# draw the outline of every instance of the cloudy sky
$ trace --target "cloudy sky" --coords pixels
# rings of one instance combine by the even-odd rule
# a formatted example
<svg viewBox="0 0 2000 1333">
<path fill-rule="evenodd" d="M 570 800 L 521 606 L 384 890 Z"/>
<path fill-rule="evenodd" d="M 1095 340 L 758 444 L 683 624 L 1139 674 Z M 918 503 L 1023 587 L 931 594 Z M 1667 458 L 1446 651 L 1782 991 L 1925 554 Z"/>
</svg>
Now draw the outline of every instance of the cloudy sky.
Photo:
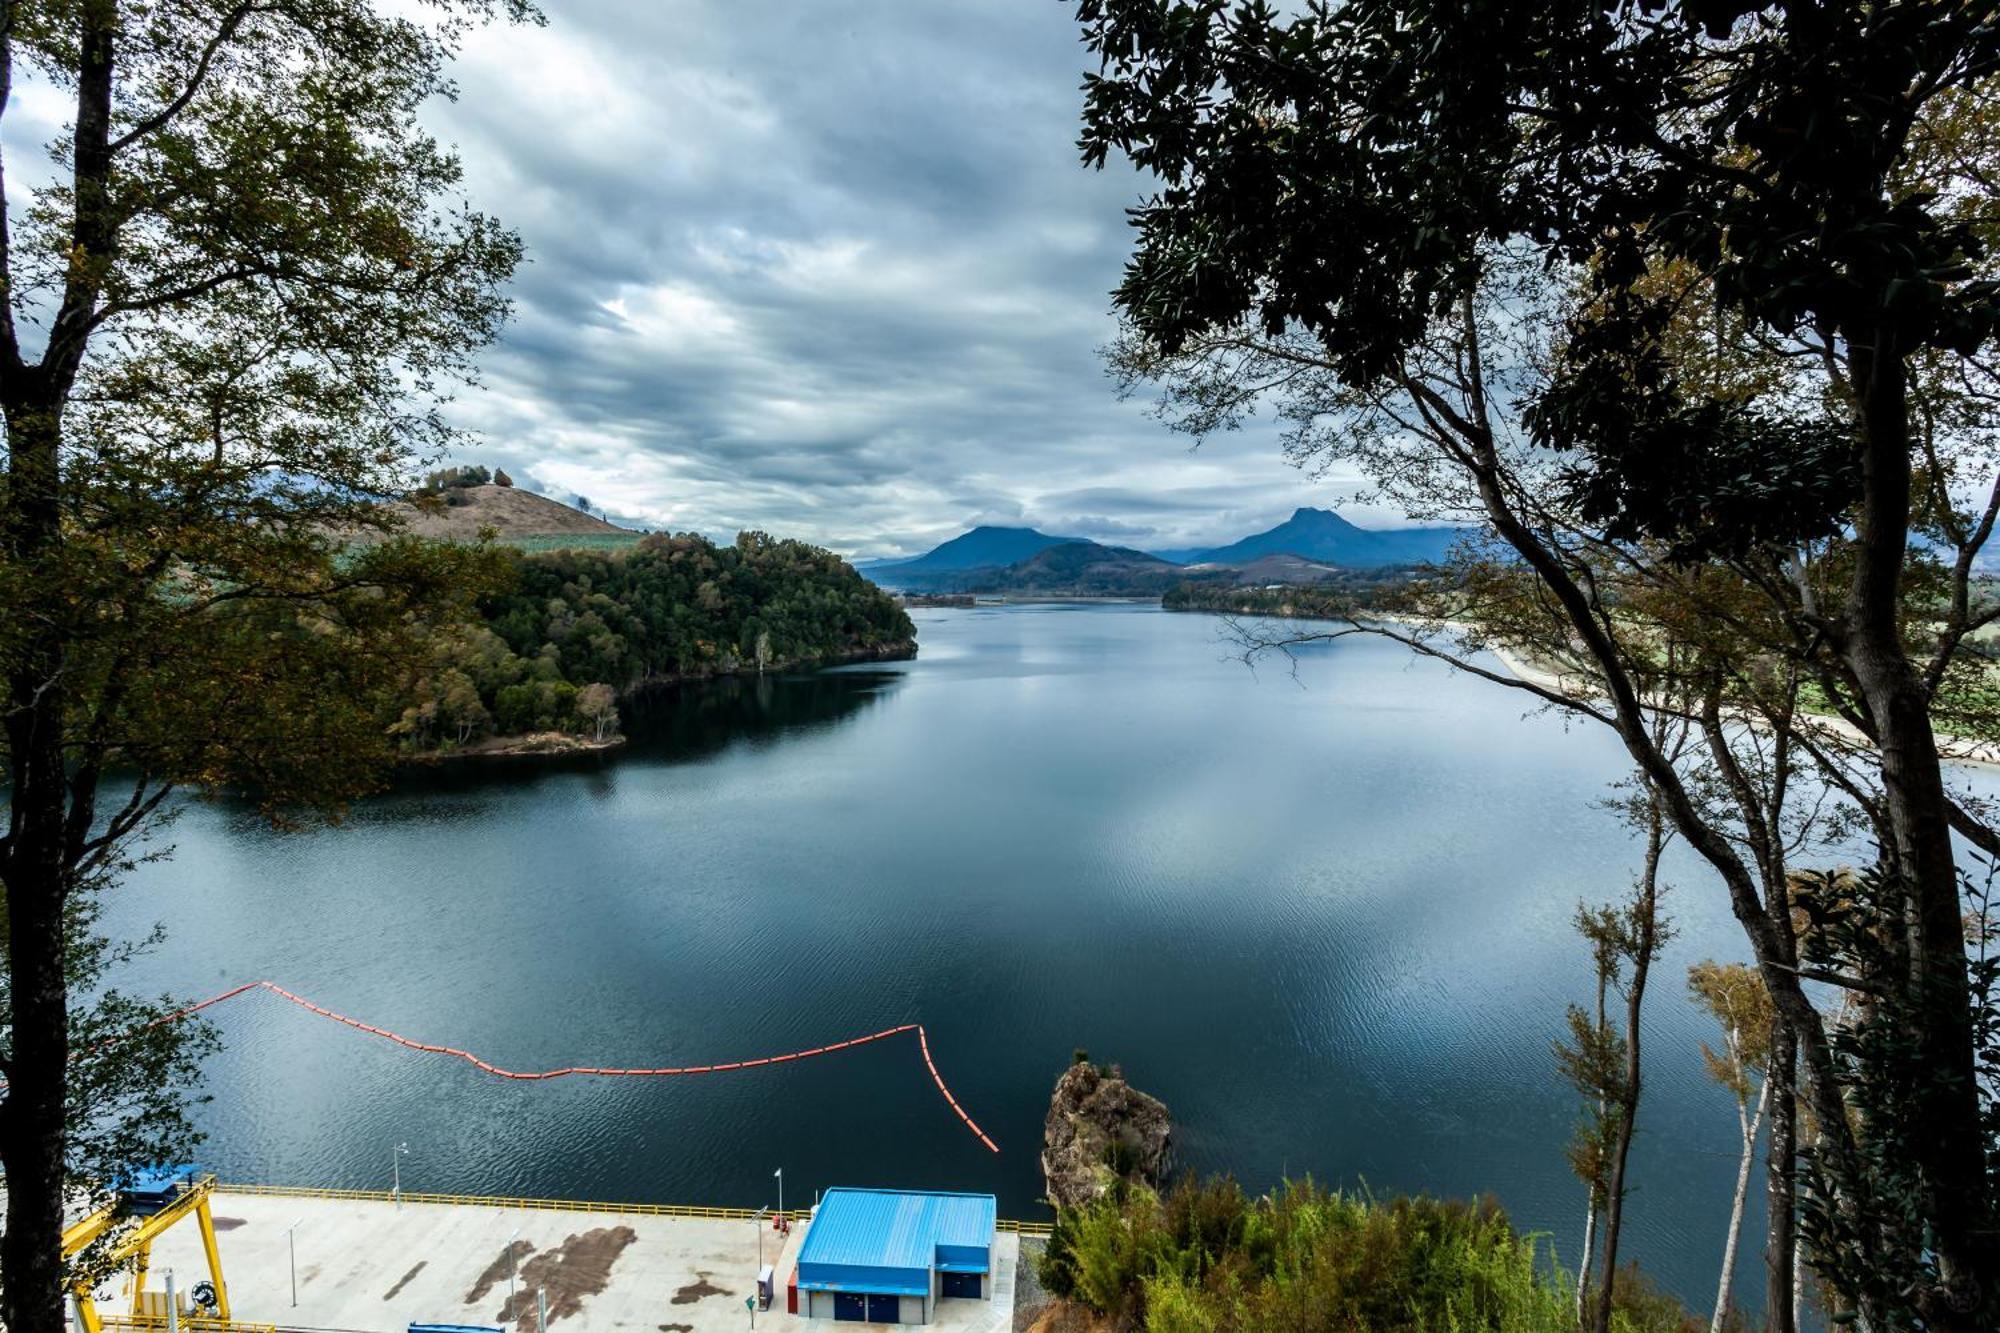
<svg viewBox="0 0 2000 1333">
<path fill-rule="evenodd" d="M 1191 450 L 1134 402 L 1119 403 L 1094 351 L 1114 330 L 1108 302 L 1128 245 L 1123 213 L 1142 187 L 1130 170 L 1084 171 L 1074 148 L 1085 54 L 1063 0 L 547 0 L 545 29 L 494 29 L 471 39 L 458 72 L 462 98 L 436 113 L 438 132 L 461 147 L 474 199 L 522 232 L 531 260 L 516 281 L 517 317 L 464 416 L 484 434 L 478 457 L 561 497 L 577 493 L 630 522 L 727 535 L 751 525 L 862 556 L 920 550 L 977 522 L 1020 523 L 1132 545 L 1179 546 L 1233 538 L 1281 519 L 1300 503 L 1339 504 L 1357 488 L 1310 480 L 1284 464 L 1267 429 Z"/>
</svg>

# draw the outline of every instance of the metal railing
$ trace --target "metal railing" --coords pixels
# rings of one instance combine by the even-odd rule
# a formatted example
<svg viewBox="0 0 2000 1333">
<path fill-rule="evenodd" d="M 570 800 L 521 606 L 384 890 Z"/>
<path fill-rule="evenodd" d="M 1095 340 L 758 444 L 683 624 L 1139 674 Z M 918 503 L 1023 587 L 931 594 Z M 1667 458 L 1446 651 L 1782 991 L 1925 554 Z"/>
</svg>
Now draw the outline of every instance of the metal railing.
<svg viewBox="0 0 2000 1333">
<path fill-rule="evenodd" d="M 520 1210 L 601 1213 L 706 1220 L 752 1220 L 759 1210 L 717 1206 L 566 1200 L 403 1191 L 399 1195 L 394 1191 L 233 1183 L 220 1183 L 215 1187 L 218 1193 L 342 1201 L 395 1202 L 465 1206 Z M 1033 1237 L 1046 1237 L 1050 1232 L 1050 1223 L 998 1219 L 997 1230 Z M 786 1216 L 795 1222 L 808 1219 L 810 1210 L 787 1210 Z"/>
<path fill-rule="evenodd" d="M 177 1328 L 193 1333 L 277 1333 L 277 1324 L 227 1320 L 184 1314 L 177 1317 Z M 164 1330 L 169 1326 L 165 1314 L 155 1316 L 127 1314 L 103 1314 L 99 1316 L 104 1330 Z"/>
</svg>

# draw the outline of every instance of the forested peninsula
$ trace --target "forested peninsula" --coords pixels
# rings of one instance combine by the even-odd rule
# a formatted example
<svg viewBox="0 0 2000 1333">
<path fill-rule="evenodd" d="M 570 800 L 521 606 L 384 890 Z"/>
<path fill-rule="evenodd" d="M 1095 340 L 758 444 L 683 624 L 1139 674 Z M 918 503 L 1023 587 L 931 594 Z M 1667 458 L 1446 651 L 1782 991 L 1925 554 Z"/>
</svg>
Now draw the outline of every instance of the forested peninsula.
<svg viewBox="0 0 2000 1333">
<path fill-rule="evenodd" d="M 494 590 L 478 600 L 473 619 L 429 631 L 424 656 L 390 710 L 388 731 L 405 758 L 561 752 L 606 747 L 618 742 L 618 700 L 647 687 L 725 674 L 914 657 L 915 627 L 895 601 L 834 554 L 806 543 L 744 531 L 732 546 L 718 546 L 695 533 L 647 535 L 625 549 L 500 550 Z"/>
<path fill-rule="evenodd" d="M 1261 586 L 1187 580 L 1177 583 L 1162 595 L 1162 608 L 1171 611 L 1191 611 L 1279 618 L 1317 619 L 1336 618 L 1364 608 L 1379 608 L 1388 596 L 1404 588 L 1425 571 L 1420 566 L 1338 570 L 1313 583 L 1286 583 Z"/>
</svg>

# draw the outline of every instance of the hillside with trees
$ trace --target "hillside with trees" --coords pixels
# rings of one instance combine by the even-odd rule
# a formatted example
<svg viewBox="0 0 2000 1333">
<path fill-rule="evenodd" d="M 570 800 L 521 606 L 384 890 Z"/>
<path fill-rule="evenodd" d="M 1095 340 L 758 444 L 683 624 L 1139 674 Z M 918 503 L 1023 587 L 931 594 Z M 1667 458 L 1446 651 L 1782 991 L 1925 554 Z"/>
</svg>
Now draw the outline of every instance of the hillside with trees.
<svg viewBox="0 0 2000 1333">
<path fill-rule="evenodd" d="M 726 548 L 693 533 L 645 536 L 629 551 L 585 549 L 501 553 L 508 565 L 497 589 L 479 601 L 474 619 L 432 632 L 428 657 L 395 703 L 390 729 L 405 754 L 521 749 L 520 738 L 544 738 L 531 748 L 558 748 L 563 736 L 598 747 L 616 738 L 618 700 L 646 687 L 712 676 L 914 656 L 915 627 L 893 600 L 832 553 L 804 543 L 747 531 Z"/>
</svg>

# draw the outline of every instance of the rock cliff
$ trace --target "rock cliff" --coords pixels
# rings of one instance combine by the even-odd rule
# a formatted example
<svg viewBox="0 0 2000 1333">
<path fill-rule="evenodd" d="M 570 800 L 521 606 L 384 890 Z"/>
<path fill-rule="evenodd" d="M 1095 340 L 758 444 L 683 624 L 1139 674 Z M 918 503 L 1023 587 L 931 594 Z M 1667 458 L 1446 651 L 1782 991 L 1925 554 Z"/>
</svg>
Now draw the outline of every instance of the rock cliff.
<svg viewBox="0 0 2000 1333">
<path fill-rule="evenodd" d="M 1158 1189 L 1171 1168 L 1171 1119 L 1166 1106 L 1156 1098 L 1130 1087 L 1117 1066 L 1101 1068 L 1079 1058 L 1057 1081 L 1047 1116 L 1041 1158 L 1049 1200 L 1061 1207 L 1080 1207 L 1104 1195 L 1119 1179 L 1138 1180 Z"/>
</svg>

